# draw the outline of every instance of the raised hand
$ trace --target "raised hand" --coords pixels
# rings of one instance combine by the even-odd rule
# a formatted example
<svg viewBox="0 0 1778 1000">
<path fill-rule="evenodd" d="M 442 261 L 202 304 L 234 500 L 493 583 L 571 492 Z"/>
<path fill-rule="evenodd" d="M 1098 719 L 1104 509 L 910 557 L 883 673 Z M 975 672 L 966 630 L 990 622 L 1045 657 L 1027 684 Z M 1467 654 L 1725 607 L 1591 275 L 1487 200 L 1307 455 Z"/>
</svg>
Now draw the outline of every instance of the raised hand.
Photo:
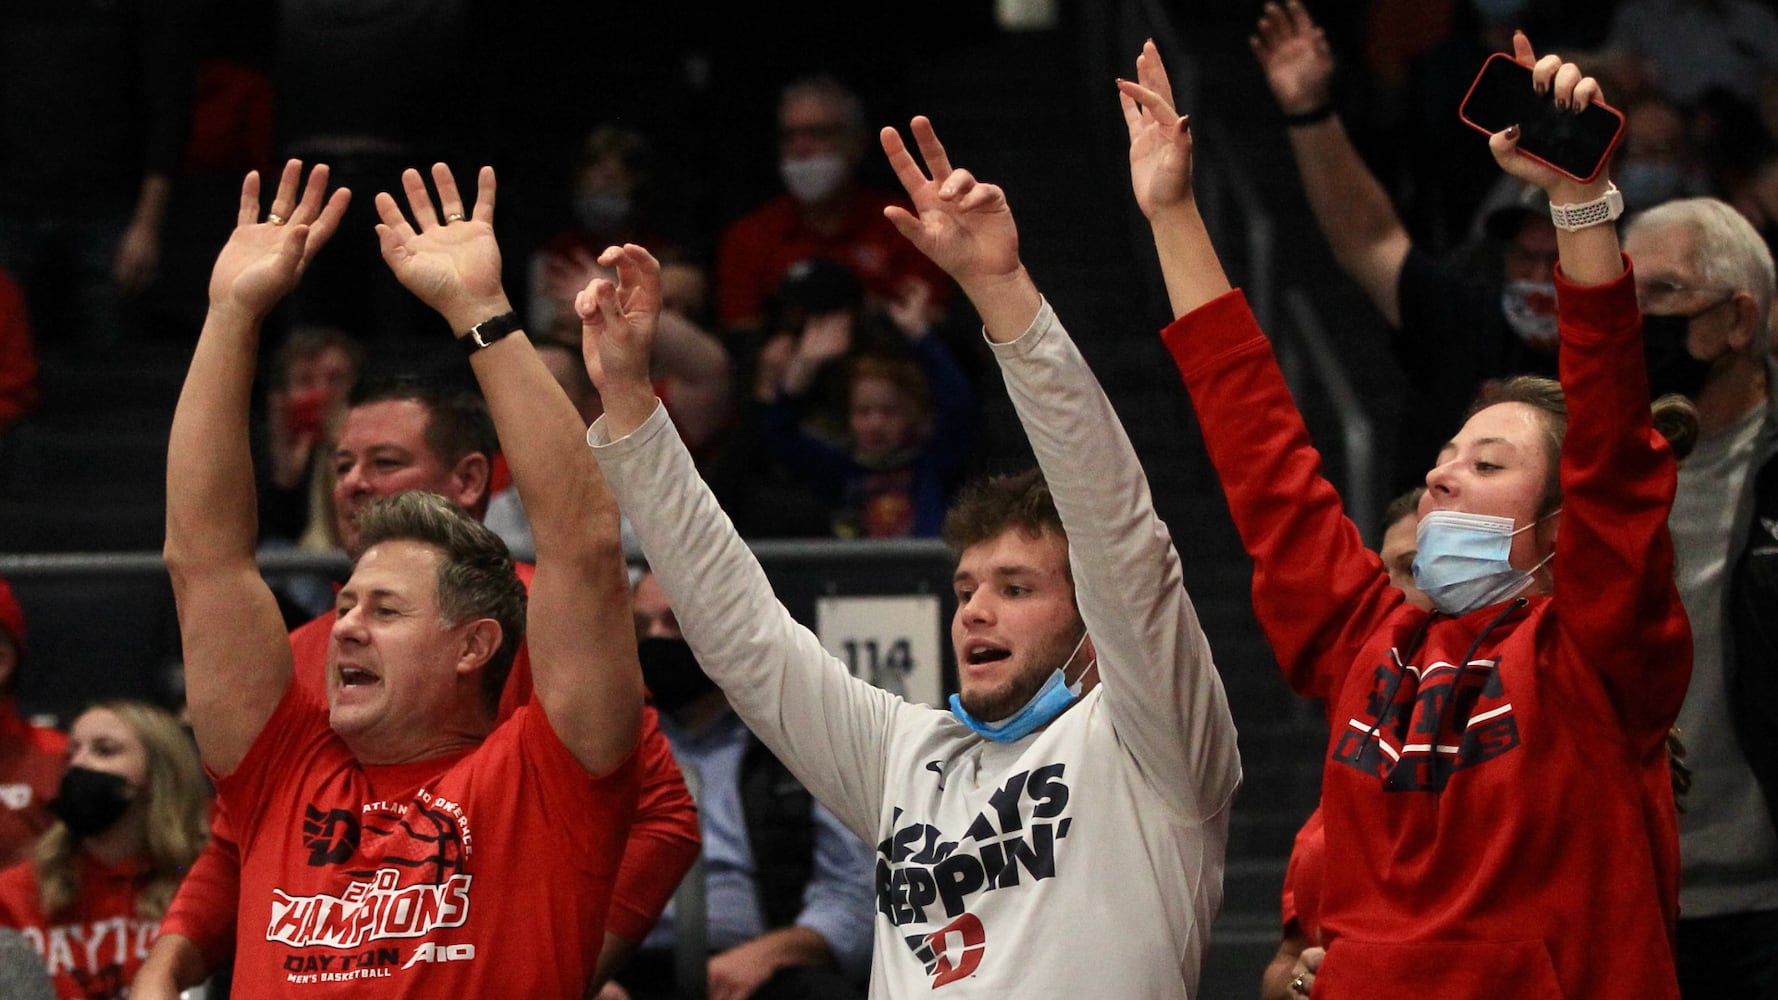
<svg viewBox="0 0 1778 1000">
<path fill-rule="evenodd" d="M 1303 114 L 1326 105 L 1331 98 L 1330 87 L 1335 65 L 1324 31 L 1315 23 L 1299 0 L 1288 0 L 1282 8 L 1275 2 L 1267 2 L 1249 43 L 1282 110 L 1287 114 Z"/>
<path fill-rule="evenodd" d="M 575 309 L 581 320 L 583 356 L 588 373 L 610 413 L 627 403 L 646 404 L 651 411 L 654 397 L 650 375 L 650 357 L 661 306 L 661 267 L 654 257 L 638 244 L 608 247 L 598 258 L 598 263 L 617 272 L 617 282 L 603 277 L 594 278 L 575 298 Z M 637 423 L 648 415 L 646 411 L 634 415 Z"/>
<path fill-rule="evenodd" d="M 493 230 L 496 182 L 492 167 L 480 169 L 473 213 L 467 213 L 450 169 L 440 162 L 431 168 L 443 221 L 419 172 L 411 168 L 402 172 L 403 187 L 414 222 L 410 224 L 391 195 L 383 191 L 375 197 L 380 221 L 376 228 L 383 258 L 402 285 L 445 318 L 455 333 L 462 334 L 481 321 L 512 311 L 501 282 L 501 255 Z"/>
<path fill-rule="evenodd" d="M 351 195 L 347 189 L 337 189 L 322 202 L 330 170 L 324 163 L 314 166 L 298 198 L 302 161 L 292 159 L 285 164 L 266 220 L 260 218 L 260 178 L 257 171 L 249 172 L 243 181 L 237 216 L 237 225 L 214 264 L 209 287 L 210 308 L 237 311 L 251 321 L 261 320 L 298 282 L 308 263 L 335 231 Z"/>
<path fill-rule="evenodd" d="M 1118 80 L 1120 99 L 1129 133 L 1132 187 L 1142 212 L 1151 219 L 1170 208 L 1188 204 L 1192 201 L 1191 176 L 1192 141 L 1187 118 L 1175 112 L 1170 81 L 1153 41 L 1148 40 L 1136 61 L 1138 82 Z"/>
<path fill-rule="evenodd" d="M 879 137 L 893 169 L 914 205 L 915 214 L 895 205 L 884 208 L 885 217 L 920 250 L 968 291 L 971 285 L 1016 275 L 1021 271 L 1016 227 L 1002 190 L 995 185 L 978 182 L 969 171 L 953 168 L 928 119 L 919 115 L 911 120 L 911 129 L 926 166 L 926 172 L 916 163 L 896 129 L 885 127 Z"/>
<path fill-rule="evenodd" d="M 798 346 L 798 354 L 801 359 L 815 365 L 823 364 L 841 357 L 851 348 L 853 327 L 853 316 L 848 310 L 839 310 L 812 317 L 806 322 Z"/>
<path fill-rule="evenodd" d="M 1539 94 L 1552 94 L 1558 108 L 1578 113 L 1590 102 L 1603 99 L 1598 80 L 1584 74 L 1574 63 L 1565 62 L 1556 54 L 1547 54 L 1538 59 L 1527 36 L 1521 31 L 1515 31 L 1513 40 L 1515 61 L 1532 68 L 1532 85 Z M 1605 170 L 1592 182 L 1579 182 L 1519 152 L 1517 146 L 1519 134 L 1516 125 L 1490 137 L 1489 148 L 1502 169 L 1514 177 L 1543 189 L 1555 203 L 1568 203 L 1593 198 L 1606 189 L 1608 182 Z"/>
</svg>

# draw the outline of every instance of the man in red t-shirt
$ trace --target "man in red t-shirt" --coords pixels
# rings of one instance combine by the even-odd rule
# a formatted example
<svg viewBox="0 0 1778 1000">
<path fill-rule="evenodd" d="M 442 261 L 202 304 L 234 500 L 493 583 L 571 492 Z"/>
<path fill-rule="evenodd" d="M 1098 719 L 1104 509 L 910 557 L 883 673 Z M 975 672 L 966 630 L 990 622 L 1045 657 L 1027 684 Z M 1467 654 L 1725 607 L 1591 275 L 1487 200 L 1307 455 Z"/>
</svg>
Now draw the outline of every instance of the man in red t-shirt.
<svg viewBox="0 0 1778 1000">
<path fill-rule="evenodd" d="M 362 552 L 357 518 L 372 501 L 413 489 L 438 493 L 478 520 L 487 512 L 497 440 L 485 405 L 475 393 L 411 379 L 394 379 L 359 387 L 354 393 L 335 452 L 332 497 L 338 537 L 354 559 Z M 698 852 L 697 812 L 652 708 L 645 708 L 638 760 L 640 796 L 613 897 L 595 983 L 602 983 L 651 929 Z M 133 988 L 139 998 L 169 998 L 198 983 L 232 958 L 240 865 L 233 832 L 220 812 L 212 826 L 212 840 L 197 860 L 161 924 L 161 935 Z M 327 642 L 336 616 L 330 611 L 290 633 L 298 683 L 322 695 Z M 503 695 L 498 718 L 503 720 L 531 696 L 527 647 L 521 644 Z M 532 568 L 519 563 L 519 578 L 529 586 Z"/>
<path fill-rule="evenodd" d="M 47 809 L 47 802 L 55 796 L 65 764 L 66 736 L 57 730 L 31 725 L 19 715 L 13 698 L 18 670 L 25 650 L 26 628 L 23 610 L 6 581 L 0 578 L 0 868 L 26 857 L 40 835 L 55 822 Z"/>
<path fill-rule="evenodd" d="M 721 237 L 716 268 L 717 318 L 721 328 L 758 327 L 766 318 L 766 305 L 794 263 L 809 258 L 828 258 L 846 265 L 879 300 L 890 303 L 910 297 L 910 284 L 924 285 L 932 303 L 941 307 L 949 289 L 948 280 L 883 217 L 884 206 L 904 203 L 884 192 L 860 187 L 855 177 L 871 137 L 858 96 L 831 77 L 815 77 L 794 82 L 784 89 L 779 105 L 780 173 L 787 191 L 733 222 Z"/>
<path fill-rule="evenodd" d="M 414 490 L 350 515 L 362 553 L 340 595 L 326 654 L 325 703 L 295 677 L 295 658 L 254 558 L 253 498 L 245 421 L 259 326 L 339 222 L 346 193 L 322 201 L 327 170 L 317 167 L 298 201 L 299 163 L 286 165 L 264 223 L 254 174 L 245 183 L 236 228 L 212 272 L 211 305 L 170 435 L 166 556 L 180 613 L 188 702 L 199 746 L 238 839 L 242 869 L 234 983 L 243 995 L 267 995 L 299 984 L 307 995 L 333 995 L 374 979 L 379 995 L 510 995 L 578 997 L 591 978 L 635 800 L 641 695 L 615 505 L 582 447 L 579 420 L 517 327 L 499 280 L 499 251 L 492 232 L 493 174 L 484 168 L 472 218 L 445 168 L 433 170 L 445 218 L 441 224 L 418 173 L 404 175 L 413 225 L 386 195 L 378 198 L 384 256 L 396 276 L 464 336 L 516 480 L 528 499 L 541 555 L 529 599 L 499 541 L 445 498 Z M 535 697 L 495 724 L 505 676 L 528 625 Z"/>
</svg>

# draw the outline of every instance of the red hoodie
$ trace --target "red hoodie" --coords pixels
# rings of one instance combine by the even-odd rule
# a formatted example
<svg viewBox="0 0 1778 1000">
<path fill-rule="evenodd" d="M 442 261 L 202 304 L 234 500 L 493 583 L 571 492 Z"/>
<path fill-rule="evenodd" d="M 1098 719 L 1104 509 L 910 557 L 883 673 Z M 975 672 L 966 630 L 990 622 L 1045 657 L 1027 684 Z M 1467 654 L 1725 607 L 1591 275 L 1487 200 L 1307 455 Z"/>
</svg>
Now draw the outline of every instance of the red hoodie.
<svg viewBox="0 0 1778 1000">
<path fill-rule="evenodd" d="M 1581 289 L 1559 276 L 1561 372 L 1571 416 L 1559 468 L 1565 503 L 1553 560 L 1556 594 L 1516 599 L 1454 618 L 1409 606 L 1341 509 L 1269 348 L 1238 291 L 1225 294 L 1172 324 L 1163 334 L 1191 394 L 1242 541 L 1254 560 L 1253 607 L 1287 679 L 1299 694 L 1326 701 L 1330 733 L 1322 796 L 1327 852 L 1318 915 L 1327 956 L 1316 981 L 1316 997 L 1558 998 L 1588 996 L 1678 998 L 1671 944 L 1677 901 L 1677 825 L 1663 744 L 1690 679 L 1691 633 L 1673 582 L 1673 558 L 1666 522 L 1676 483 L 1672 454 L 1651 426 L 1633 282 L 1628 272 L 1609 285 Z"/>
</svg>

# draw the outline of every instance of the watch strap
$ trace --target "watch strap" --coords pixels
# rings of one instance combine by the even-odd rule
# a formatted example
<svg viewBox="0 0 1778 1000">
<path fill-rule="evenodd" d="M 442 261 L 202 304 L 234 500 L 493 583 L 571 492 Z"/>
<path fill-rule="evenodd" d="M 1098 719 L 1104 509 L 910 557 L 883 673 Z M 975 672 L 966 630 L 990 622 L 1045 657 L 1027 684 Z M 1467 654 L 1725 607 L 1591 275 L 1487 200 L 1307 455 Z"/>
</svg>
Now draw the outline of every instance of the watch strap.
<svg viewBox="0 0 1778 1000">
<path fill-rule="evenodd" d="M 509 311 L 482 321 L 472 327 L 459 338 L 466 352 L 471 354 L 490 346 L 500 339 L 521 328 L 521 323 L 516 312 Z"/>
<path fill-rule="evenodd" d="M 1624 211 L 1624 204 L 1622 194 L 1614 183 L 1608 183 L 1608 189 L 1600 197 L 1584 202 L 1559 205 L 1552 202 L 1549 207 L 1552 221 L 1557 228 L 1570 232 L 1611 222 L 1621 217 Z"/>
</svg>

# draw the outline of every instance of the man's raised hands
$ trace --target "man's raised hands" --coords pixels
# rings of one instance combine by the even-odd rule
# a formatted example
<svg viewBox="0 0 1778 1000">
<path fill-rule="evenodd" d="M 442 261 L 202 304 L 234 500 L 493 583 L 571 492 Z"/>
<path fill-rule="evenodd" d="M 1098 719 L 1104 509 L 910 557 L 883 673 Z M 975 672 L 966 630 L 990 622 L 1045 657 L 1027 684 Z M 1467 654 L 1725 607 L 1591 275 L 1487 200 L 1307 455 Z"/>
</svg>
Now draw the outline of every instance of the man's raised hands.
<svg viewBox="0 0 1778 1000">
<path fill-rule="evenodd" d="M 330 169 L 324 164 L 315 165 L 299 195 L 302 161 L 291 159 L 285 165 L 266 218 L 262 222 L 260 204 L 260 177 L 257 171 L 249 172 L 242 183 L 236 227 L 214 264 L 208 291 L 211 309 L 238 310 L 248 321 L 259 322 L 298 282 L 305 267 L 336 230 L 351 195 L 347 189 L 338 189 L 323 201 Z"/>
<path fill-rule="evenodd" d="M 1331 102 L 1331 84 L 1335 63 L 1323 29 L 1317 26 L 1300 0 L 1288 0 L 1283 6 L 1271 1 L 1266 4 L 1249 43 L 1282 110 L 1287 114 L 1302 115 L 1318 110 Z"/>
<path fill-rule="evenodd" d="M 375 197 L 380 221 L 376 228 L 383 258 L 402 285 L 441 315 L 459 336 L 479 323 L 512 310 L 501 282 L 501 256 L 493 228 L 496 183 L 493 168 L 485 166 L 480 169 L 474 210 L 466 210 L 450 169 L 440 162 L 430 169 L 439 200 L 436 208 L 419 171 L 409 168 L 402 173 L 403 188 L 414 221 L 410 224 L 391 195 L 383 191 Z"/>
</svg>

